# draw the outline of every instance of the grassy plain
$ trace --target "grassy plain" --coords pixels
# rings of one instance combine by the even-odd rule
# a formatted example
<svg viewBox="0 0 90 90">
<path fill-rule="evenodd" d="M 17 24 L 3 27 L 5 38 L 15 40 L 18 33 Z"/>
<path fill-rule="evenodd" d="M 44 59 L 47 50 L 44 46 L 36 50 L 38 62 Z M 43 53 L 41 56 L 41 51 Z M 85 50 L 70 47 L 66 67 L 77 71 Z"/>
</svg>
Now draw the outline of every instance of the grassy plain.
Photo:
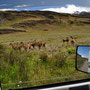
<svg viewBox="0 0 90 90">
<path fill-rule="evenodd" d="M 90 15 L 76 15 L 62 14 L 51 12 L 45 11 L 47 12 L 39 11 L 31 11 L 29 12 L 0 12 L 2 19 L 2 23 L 4 23 L 0 25 L 0 30 L 5 29 L 9 30 L 8 29 L 24 30 L 27 32 L 18 32 L 6 34 L 0 34 L 0 45 L 1 43 L 0 50 L 0 81 L 2 82 L 2 86 L 4 90 L 8 90 L 6 89 L 11 88 L 17 89 L 16 88 L 30 87 L 40 85 L 57 83 L 71 81 L 71 80 L 75 80 L 82 79 L 90 77 L 90 75 L 80 72 L 75 70 L 75 60 L 76 46 L 81 44 L 86 45 L 90 45 Z M 46 42 L 46 47 L 39 50 L 37 46 L 37 48 L 26 51 L 16 51 L 12 49 L 9 45 L 11 42 L 14 43 L 19 43 L 23 41 L 25 43 L 29 42 L 29 40 L 32 44 L 35 39 L 38 42 L 43 41 L 41 42 Z M 70 36 L 74 37 L 76 41 L 75 46 L 71 46 L 70 42 L 69 42 L 68 46 L 66 42 L 63 46 L 62 38 L 63 39 Z M 89 22 L 89 24 L 86 23 Z"/>
</svg>

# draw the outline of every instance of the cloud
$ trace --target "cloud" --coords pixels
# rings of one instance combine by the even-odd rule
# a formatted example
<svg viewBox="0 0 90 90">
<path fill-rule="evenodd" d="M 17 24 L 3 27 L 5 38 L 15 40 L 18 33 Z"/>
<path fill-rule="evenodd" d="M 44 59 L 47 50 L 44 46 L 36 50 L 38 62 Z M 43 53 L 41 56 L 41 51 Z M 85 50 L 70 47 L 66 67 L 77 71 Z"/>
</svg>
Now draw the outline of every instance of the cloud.
<svg viewBox="0 0 90 90">
<path fill-rule="evenodd" d="M 86 56 L 82 55 L 81 56 L 81 57 L 86 58 Z"/>
<path fill-rule="evenodd" d="M 41 1 L 41 4 L 44 5 L 46 3 L 43 1 Z"/>
<path fill-rule="evenodd" d="M 28 5 L 24 4 L 25 5 L 18 5 L 14 7 L 18 8 L 22 8 L 27 7 L 32 5 Z"/>
<path fill-rule="evenodd" d="M 88 56 L 82 55 L 81 56 L 81 57 L 86 58 L 88 58 Z"/>
<path fill-rule="evenodd" d="M 82 12 L 83 11 L 90 12 L 90 7 L 83 7 L 77 6 L 73 4 L 69 4 L 64 7 L 56 8 L 48 8 L 40 10 L 42 11 L 52 11 L 62 13 L 71 13 L 71 14 L 75 12 L 76 11 Z"/>
<path fill-rule="evenodd" d="M 12 9 L 7 8 L 3 9 L 0 9 L 0 11 L 17 11 L 17 9 Z"/>
</svg>

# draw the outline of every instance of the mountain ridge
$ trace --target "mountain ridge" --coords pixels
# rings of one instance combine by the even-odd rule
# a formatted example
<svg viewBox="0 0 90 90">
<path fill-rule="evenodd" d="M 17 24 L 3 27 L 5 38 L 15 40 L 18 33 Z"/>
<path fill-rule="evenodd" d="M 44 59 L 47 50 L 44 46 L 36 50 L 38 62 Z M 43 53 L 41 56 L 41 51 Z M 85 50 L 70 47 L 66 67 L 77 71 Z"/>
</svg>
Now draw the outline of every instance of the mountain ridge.
<svg viewBox="0 0 90 90">
<path fill-rule="evenodd" d="M 76 11 L 72 14 L 82 14 L 80 15 L 90 14 L 90 12 L 86 11 L 78 12 L 80 11 Z"/>
</svg>

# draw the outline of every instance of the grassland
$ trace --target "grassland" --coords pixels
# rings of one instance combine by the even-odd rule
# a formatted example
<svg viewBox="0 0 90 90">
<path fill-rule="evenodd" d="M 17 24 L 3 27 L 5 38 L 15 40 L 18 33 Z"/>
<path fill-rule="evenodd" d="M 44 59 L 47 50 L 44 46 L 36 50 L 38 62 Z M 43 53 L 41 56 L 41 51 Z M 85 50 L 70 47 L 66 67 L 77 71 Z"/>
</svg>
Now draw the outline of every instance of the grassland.
<svg viewBox="0 0 90 90">
<path fill-rule="evenodd" d="M 0 34 L 0 45 L 1 43 L 0 50 L 0 81 L 2 82 L 2 86 L 4 90 L 6 90 L 9 88 L 17 88 L 30 87 L 40 85 L 56 83 L 64 82 L 74 80 L 82 79 L 90 77 L 90 75 L 80 72 L 75 70 L 75 60 L 76 46 L 79 45 L 90 45 L 90 23 L 90 15 L 77 15 L 61 14 L 52 12 L 44 11 L 36 11 L 24 12 L 26 11 L 20 12 L 12 12 L 9 11 L 5 12 L 0 12 L 1 17 L 2 19 L 2 23 L 0 26 L 0 30 L 5 29 L 25 30 L 27 32 L 18 32 L 6 34 Z M 46 47 L 39 50 L 37 47 L 33 49 L 26 51 L 17 51 L 13 50 L 9 45 L 11 42 L 14 43 L 19 43 L 23 41 L 25 43 L 29 42 L 29 41 L 33 43 L 34 40 L 38 41 L 46 42 Z M 71 46 L 70 42 L 67 46 L 67 42 L 63 45 L 62 39 L 63 39 L 70 36 L 74 37 L 76 41 L 75 46 Z"/>
</svg>

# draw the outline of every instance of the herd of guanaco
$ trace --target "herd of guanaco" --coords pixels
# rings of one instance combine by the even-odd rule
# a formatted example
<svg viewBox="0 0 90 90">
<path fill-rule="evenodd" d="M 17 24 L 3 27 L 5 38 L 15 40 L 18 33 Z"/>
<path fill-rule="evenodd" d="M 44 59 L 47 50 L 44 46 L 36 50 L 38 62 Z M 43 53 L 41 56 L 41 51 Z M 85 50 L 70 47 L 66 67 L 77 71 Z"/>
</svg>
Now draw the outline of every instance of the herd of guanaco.
<svg viewBox="0 0 90 90">
<path fill-rule="evenodd" d="M 40 47 L 45 47 L 46 45 L 46 43 L 40 42 L 36 42 L 32 43 L 28 42 L 29 43 L 20 42 L 20 44 L 16 45 L 17 44 L 10 43 L 10 47 L 11 45 L 13 49 L 16 50 L 21 50 L 22 46 L 26 51 L 29 49 L 37 47 L 36 46 L 40 49 L 42 48 Z"/>
<path fill-rule="evenodd" d="M 41 47 L 46 47 L 46 43 L 44 42 L 38 42 L 34 41 L 34 43 L 27 42 L 29 43 L 20 42 L 20 44 L 16 45 L 15 45 L 12 43 L 10 43 L 10 44 L 14 50 L 21 50 L 22 46 L 26 52 L 27 50 L 33 48 L 34 50 L 35 47 L 39 47 L 37 48 L 41 49 Z M 69 41 L 70 41 L 71 45 L 74 46 L 76 42 L 76 40 L 72 37 L 74 36 L 70 36 L 71 40 L 68 38 L 70 37 L 67 37 L 62 40 L 64 45 L 65 41 L 68 45 Z"/>
</svg>

